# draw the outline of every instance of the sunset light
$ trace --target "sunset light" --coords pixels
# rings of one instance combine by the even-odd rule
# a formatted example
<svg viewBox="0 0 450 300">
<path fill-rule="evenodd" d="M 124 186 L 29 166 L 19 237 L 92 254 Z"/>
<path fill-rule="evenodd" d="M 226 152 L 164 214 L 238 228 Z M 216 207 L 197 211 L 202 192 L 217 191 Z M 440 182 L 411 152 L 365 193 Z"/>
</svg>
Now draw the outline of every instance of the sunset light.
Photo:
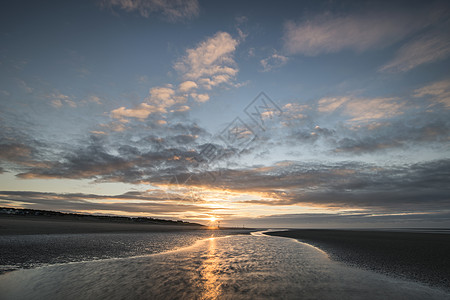
<svg viewBox="0 0 450 300">
<path fill-rule="evenodd" d="M 2 1 L 0 35 L 0 290 L 1 299 L 333 299 L 360 299 L 365 294 L 374 299 L 449 299 L 450 262 L 450 0 L 282 0 L 99 0 L 53 1 Z M 406 280 L 431 285 L 426 288 Z M 446 284 L 443 291 L 432 290 Z"/>
</svg>

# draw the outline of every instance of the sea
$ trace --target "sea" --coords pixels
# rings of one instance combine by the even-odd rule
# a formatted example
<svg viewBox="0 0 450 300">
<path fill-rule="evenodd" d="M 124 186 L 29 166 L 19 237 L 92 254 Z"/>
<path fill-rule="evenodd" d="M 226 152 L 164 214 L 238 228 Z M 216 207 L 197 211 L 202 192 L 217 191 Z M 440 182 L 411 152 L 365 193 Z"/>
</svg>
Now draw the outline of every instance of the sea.
<svg viewBox="0 0 450 300">
<path fill-rule="evenodd" d="M 220 231 L 212 231 L 123 234 L 105 234 L 6 236 L 0 237 L 0 249 L 23 247 L 18 255 L 26 255 L 21 260 L 17 257 L 10 258 L 10 265 L 3 263 L 3 272 L 0 276 L 0 299 L 193 299 L 409 299 L 450 299 L 450 292 L 438 288 L 353 267 L 331 260 L 326 253 L 310 245 L 293 239 L 265 235 L 263 231 L 249 233 Z"/>
</svg>

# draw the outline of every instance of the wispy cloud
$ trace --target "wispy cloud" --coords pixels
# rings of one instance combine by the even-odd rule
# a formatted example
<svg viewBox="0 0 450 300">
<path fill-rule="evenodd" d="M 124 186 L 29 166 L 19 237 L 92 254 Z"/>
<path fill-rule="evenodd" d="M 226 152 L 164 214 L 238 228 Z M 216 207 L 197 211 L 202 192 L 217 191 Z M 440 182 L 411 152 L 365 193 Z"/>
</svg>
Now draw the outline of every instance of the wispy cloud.
<svg viewBox="0 0 450 300">
<path fill-rule="evenodd" d="M 343 113 L 353 117 L 347 121 L 354 122 L 366 122 L 381 119 L 394 117 L 403 113 L 402 109 L 406 103 L 398 98 L 360 98 L 344 96 L 345 97 L 337 97 L 323 98 L 318 101 L 318 112 L 329 113 L 341 108 Z"/>
<path fill-rule="evenodd" d="M 28 85 L 25 81 L 21 79 L 17 79 L 17 84 L 19 87 L 20 88 L 25 91 L 25 92 L 29 94 L 33 92 L 34 90 L 33 88 Z"/>
<path fill-rule="evenodd" d="M 261 60 L 260 62 L 263 68 L 263 72 L 267 72 L 272 70 L 273 69 L 278 68 L 286 64 L 288 60 L 288 57 L 281 55 L 277 53 L 275 53 L 270 56 L 266 58 Z"/>
<path fill-rule="evenodd" d="M 323 98 L 318 101 L 318 111 L 321 112 L 328 112 L 326 113 L 332 112 L 339 108 L 339 107 L 345 103 L 350 100 L 350 97 L 329 97 L 327 98 Z"/>
<path fill-rule="evenodd" d="M 402 109 L 406 103 L 398 98 L 372 98 L 370 99 L 355 99 L 347 103 L 346 104 L 346 113 L 350 114 L 353 118 L 349 121 L 362 121 L 366 122 L 375 120 L 379 119 L 390 118 L 404 113 L 403 112 Z"/>
<path fill-rule="evenodd" d="M 110 9 L 117 7 L 128 12 L 137 12 L 144 17 L 148 17 L 154 13 L 160 13 L 170 21 L 172 22 L 192 18 L 198 16 L 200 10 L 198 0 L 166 0 L 162 1 L 158 0 L 100 0 L 101 7 Z"/>
<path fill-rule="evenodd" d="M 101 104 L 102 104 L 100 97 L 99 97 L 95 95 L 92 95 L 88 97 L 87 100 L 89 102 L 95 103 L 100 105 Z"/>
<path fill-rule="evenodd" d="M 424 97 L 428 96 L 434 103 L 439 103 L 443 104 L 445 108 L 450 109 L 450 79 L 446 79 L 438 82 L 436 82 L 421 88 L 414 91 L 414 97 Z"/>
<path fill-rule="evenodd" d="M 430 13 L 418 15 L 396 12 L 378 12 L 374 11 L 366 14 L 356 13 L 345 15 L 340 15 L 329 13 L 313 16 L 299 23 L 291 21 L 285 23 L 284 46 L 287 51 L 292 54 L 301 54 L 309 56 L 315 56 L 320 54 L 333 53 L 345 50 L 351 50 L 357 52 L 361 52 L 369 49 L 384 47 L 402 39 L 413 32 L 428 25 L 432 20 L 434 15 Z"/>
<path fill-rule="evenodd" d="M 379 69 L 381 72 L 406 72 L 420 65 L 440 61 L 450 56 L 450 38 L 447 31 L 443 33 L 437 34 L 436 33 L 426 34 L 403 45 L 397 52 L 394 58 Z"/>
</svg>

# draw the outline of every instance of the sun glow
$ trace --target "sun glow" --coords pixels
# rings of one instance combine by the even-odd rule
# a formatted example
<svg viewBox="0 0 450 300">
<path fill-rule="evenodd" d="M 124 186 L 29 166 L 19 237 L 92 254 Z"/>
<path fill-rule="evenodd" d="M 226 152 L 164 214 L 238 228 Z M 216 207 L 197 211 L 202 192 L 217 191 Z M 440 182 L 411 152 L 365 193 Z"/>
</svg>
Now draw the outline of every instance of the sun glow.
<svg viewBox="0 0 450 300">
<path fill-rule="evenodd" d="M 211 221 L 209 222 L 214 222 L 218 219 L 217 218 L 213 216 L 212 217 L 211 216 L 209 220 Z"/>
</svg>

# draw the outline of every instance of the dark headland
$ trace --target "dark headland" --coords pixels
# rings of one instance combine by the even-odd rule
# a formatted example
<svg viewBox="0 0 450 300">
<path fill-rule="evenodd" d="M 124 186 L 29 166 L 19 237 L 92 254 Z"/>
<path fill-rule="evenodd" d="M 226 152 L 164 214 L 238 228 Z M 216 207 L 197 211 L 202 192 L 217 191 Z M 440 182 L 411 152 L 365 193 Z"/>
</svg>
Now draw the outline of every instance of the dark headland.
<svg viewBox="0 0 450 300">
<path fill-rule="evenodd" d="M 82 233 L 97 233 L 120 232 L 160 232 L 171 231 L 208 229 L 208 227 L 200 224 L 181 221 L 164 220 L 160 219 L 139 217 L 133 218 L 129 217 L 111 216 L 104 216 L 80 214 L 66 213 L 42 210 L 22 209 L 4 208 L 0 208 L 0 235 L 42 234 L 59 234 Z"/>
<path fill-rule="evenodd" d="M 425 232 L 358 230 L 346 230 L 296 229 L 287 231 L 270 232 L 266 234 L 278 236 L 294 238 L 317 247 L 328 253 L 332 259 L 344 262 L 351 265 L 399 277 L 413 280 L 450 290 L 450 233 Z"/>
</svg>

